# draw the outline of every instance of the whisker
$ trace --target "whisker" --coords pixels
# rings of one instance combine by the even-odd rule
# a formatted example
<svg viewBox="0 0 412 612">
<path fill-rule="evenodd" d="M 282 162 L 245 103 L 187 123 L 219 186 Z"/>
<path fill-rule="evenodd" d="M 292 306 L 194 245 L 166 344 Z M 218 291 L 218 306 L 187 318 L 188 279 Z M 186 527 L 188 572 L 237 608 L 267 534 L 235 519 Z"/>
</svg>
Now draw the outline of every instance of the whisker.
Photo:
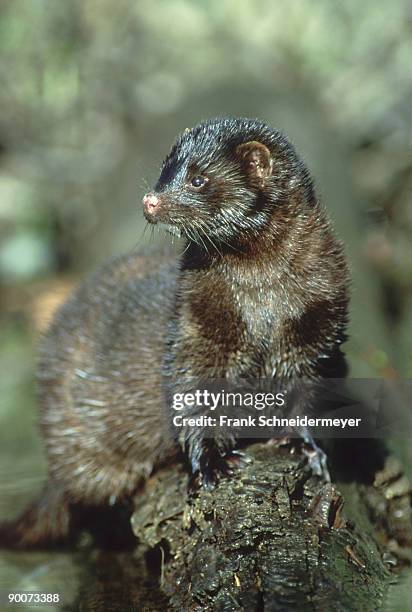
<svg viewBox="0 0 412 612">
<path fill-rule="evenodd" d="M 238 252 L 243 254 L 244 252 L 243 250 L 239 249 L 233 245 L 227 242 L 220 236 L 218 237 L 219 241 L 223 242 L 225 245 L 234 250 Z"/>
<path fill-rule="evenodd" d="M 150 191 L 150 186 L 147 180 L 143 177 L 142 177 L 139 182 L 139 188 L 144 187 L 145 191 Z"/>
<path fill-rule="evenodd" d="M 132 249 L 132 253 L 134 253 L 141 244 L 144 238 L 148 225 L 149 225 L 147 221 L 142 231 L 140 236 L 135 244 Z"/>
<path fill-rule="evenodd" d="M 190 227 L 190 231 L 189 236 L 190 234 L 191 238 L 195 244 L 200 247 L 201 245 L 199 242 L 199 236 L 194 227 Z M 189 228 L 186 229 L 189 230 Z"/>
<path fill-rule="evenodd" d="M 222 253 L 214 242 L 208 234 L 204 231 L 203 232 L 203 233 L 206 239 L 209 240 L 209 241 L 220 256 L 222 258 L 223 258 L 223 254 Z"/>
<path fill-rule="evenodd" d="M 180 255 L 182 256 L 187 252 L 190 247 L 190 241 L 188 241 L 186 246 L 185 248 Z"/>
<path fill-rule="evenodd" d="M 197 235 L 198 237 L 205 249 L 207 254 L 209 254 L 209 252 L 207 246 L 202 237 L 202 229 L 199 223 L 197 222 L 195 222 L 195 226 L 197 230 Z"/>
</svg>

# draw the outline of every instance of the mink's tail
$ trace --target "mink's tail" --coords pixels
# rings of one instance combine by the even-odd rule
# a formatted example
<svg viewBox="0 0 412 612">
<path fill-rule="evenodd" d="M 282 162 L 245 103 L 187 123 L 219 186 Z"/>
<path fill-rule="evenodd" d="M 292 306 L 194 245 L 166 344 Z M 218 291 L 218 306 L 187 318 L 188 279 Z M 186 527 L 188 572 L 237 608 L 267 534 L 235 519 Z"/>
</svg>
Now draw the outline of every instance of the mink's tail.
<svg viewBox="0 0 412 612">
<path fill-rule="evenodd" d="M 37 499 L 14 521 L 0 523 L 0 548 L 14 549 L 49 548 L 69 543 L 72 530 L 72 520 L 69 501 L 67 494 L 62 488 L 54 483 L 48 482 Z"/>
<path fill-rule="evenodd" d="M 0 549 L 13 549 L 17 550 L 32 549 L 50 549 L 74 546 L 80 534 L 85 530 L 90 533 L 96 546 L 114 550 L 124 550 L 133 549 L 137 542 L 132 530 L 130 520 L 133 509 L 132 500 L 123 500 L 111 506 L 107 504 L 87 505 L 75 500 L 61 485 L 52 481 L 47 482 L 39 496 L 16 520 L 5 523 L 0 523 Z"/>
</svg>

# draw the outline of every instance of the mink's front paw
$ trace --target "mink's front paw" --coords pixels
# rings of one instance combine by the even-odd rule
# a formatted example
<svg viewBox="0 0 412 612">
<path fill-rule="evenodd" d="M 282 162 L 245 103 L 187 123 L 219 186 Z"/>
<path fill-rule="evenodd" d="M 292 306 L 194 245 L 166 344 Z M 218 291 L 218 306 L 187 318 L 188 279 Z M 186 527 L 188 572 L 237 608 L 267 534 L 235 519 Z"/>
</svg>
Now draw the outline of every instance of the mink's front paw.
<svg viewBox="0 0 412 612">
<path fill-rule="evenodd" d="M 318 446 L 314 444 L 312 445 L 308 445 L 304 444 L 302 450 L 303 454 L 307 457 L 309 466 L 313 473 L 318 476 L 322 479 L 327 483 L 331 483 L 331 478 L 329 472 L 327 464 L 327 456 L 325 452 Z"/>
<path fill-rule="evenodd" d="M 328 483 L 332 481 L 329 472 L 327 462 L 327 455 L 317 444 L 309 428 L 305 427 L 301 427 L 296 429 L 297 433 L 302 437 L 303 441 L 302 452 L 307 458 L 309 466 L 314 474 Z"/>
<path fill-rule="evenodd" d="M 220 480 L 222 476 L 227 477 L 231 477 L 236 469 L 240 469 L 250 463 L 251 459 L 241 452 L 235 450 L 227 451 L 222 455 L 217 448 L 213 447 L 204 451 L 200 459 L 199 468 L 195 473 L 192 483 L 209 490 L 213 489 Z"/>
</svg>

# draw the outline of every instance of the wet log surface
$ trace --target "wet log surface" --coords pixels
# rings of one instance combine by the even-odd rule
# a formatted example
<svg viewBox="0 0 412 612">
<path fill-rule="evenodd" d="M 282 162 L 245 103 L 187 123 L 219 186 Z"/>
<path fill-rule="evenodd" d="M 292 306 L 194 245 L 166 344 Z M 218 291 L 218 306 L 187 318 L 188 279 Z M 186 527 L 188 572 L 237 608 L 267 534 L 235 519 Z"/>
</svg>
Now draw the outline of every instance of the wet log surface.
<svg viewBox="0 0 412 612">
<path fill-rule="evenodd" d="M 189 489 L 187 474 L 183 467 L 172 466 L 156 474 L 136 497 L 132 525 L 139 544 L 133 553 L 114 554 L 98 553 L 93 559 L 90 574 L 97 577 L 82 593 L 79 603 L 83 610 L 187 610 L 328 611 L 373 611 L 386 609 L 387 595 L 399 572 L 410 563 L 412 536 L 410 485 L 397 461 L 391 457 L 377 456 L 376 461 L 355 466 L 335 469 L 338 484 L 327 484 L 312 475 L 300 450 L 257 443 L 246 450 L 252 462 L 229 479 L 225 478 L 211 491 Z M 348 446 L 351 458 L 357 456 Z"/>
</svg>

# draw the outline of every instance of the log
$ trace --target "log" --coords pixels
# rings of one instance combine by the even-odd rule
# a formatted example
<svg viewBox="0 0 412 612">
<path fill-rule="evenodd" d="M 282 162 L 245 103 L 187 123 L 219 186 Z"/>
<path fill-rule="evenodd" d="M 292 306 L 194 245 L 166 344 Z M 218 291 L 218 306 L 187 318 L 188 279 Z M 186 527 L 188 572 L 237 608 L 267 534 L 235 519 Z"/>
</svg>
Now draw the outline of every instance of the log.
<svg viewBox="0 0 412 612">
<path fill-rule="evenodd" d="M 185 466 L 173 465 L 159 471 L 135 497 L 132 527 L 139 543 L 133 553 L 100 553 L 95 557 L 79 601 L 81 610 L 209 611 L 262 610 L 268 611 L 371 612 L 385 609 L 388 596 L 398 573 L 411 562 L 412 532 L 410 486 L 399 463 L 371 441 L 350 440 L 336 453 L 332 472 L 339 481 L 335 484 L 325 483 L 311 473 L 305 456 L 297 445 L 255 444 L 245 450 L 251 462 L 229 478 L 223 478 L 212 491 L 192 488 Z M 359 453 L 364 455 L 364 462 L 358 462 Z"/>
</svg>

